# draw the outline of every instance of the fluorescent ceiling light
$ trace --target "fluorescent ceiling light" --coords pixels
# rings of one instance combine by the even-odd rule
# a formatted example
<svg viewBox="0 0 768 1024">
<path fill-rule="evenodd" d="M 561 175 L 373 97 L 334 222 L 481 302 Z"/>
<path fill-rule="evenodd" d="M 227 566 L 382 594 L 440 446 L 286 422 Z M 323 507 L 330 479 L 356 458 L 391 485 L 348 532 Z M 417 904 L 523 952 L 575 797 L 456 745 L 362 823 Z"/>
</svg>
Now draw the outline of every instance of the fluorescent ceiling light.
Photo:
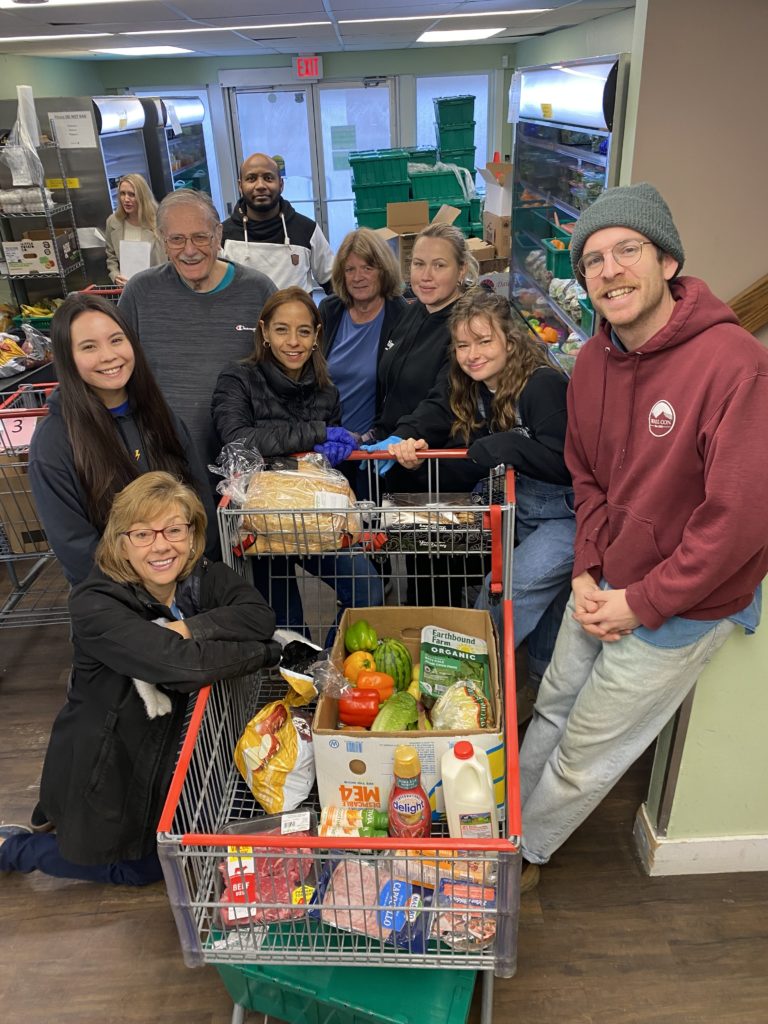
<svg viewBox="0 0 768 1024">
<path fill-rule="evenodd" d="M 460 19 L 480 17 L 503 17 L 515 15 L 543 13 L 552 10 L 552 8 L 537 8 L 524 10 L 483 12 L 470 12 L 458 14 L 437 14 L 413 16 L 352 19 L 338 19 L 338 24 L 357 24 L 406 21 Z"/>
<path fill-rule="evenodd" d="M 290 23 L 220 26 L 200 27 L 176 29 L 145 30 L 125 32 L 119 34 L 127 36 L 173 34 L 173 35 L 204 32 L 229 32 L 277 29 L 324 26 L 331 27 L 331 21 L 314 21 Z"/>
<path fill-rule="evenodd" d="M 84 33 L 80 34 L 68 34 L 6 37 L 0 38 L 0 43 L 17 42 L 27 42 L 65 40 L 91 38 L 103 38 L 112 37 L 114 33 Z"/>
<path fill-rule="evenodd" d="M 418 37 L 417 42 L 452 42 L 475 41 L 489 38 L 504 31 L 504 28 L 485 28 L 483 29 L 451 30 L 437 31 L 426 31 Z"/>
<path fill-rule="evenodd" d="M 195 52 L 191 50 L 172 46 L 147 46 L 143 47 L 102 48 L 90 50 L 92 52 L 114 55 L 138 57 L 141 56 L 156 56 L 178 54 Z"/>
</svg>

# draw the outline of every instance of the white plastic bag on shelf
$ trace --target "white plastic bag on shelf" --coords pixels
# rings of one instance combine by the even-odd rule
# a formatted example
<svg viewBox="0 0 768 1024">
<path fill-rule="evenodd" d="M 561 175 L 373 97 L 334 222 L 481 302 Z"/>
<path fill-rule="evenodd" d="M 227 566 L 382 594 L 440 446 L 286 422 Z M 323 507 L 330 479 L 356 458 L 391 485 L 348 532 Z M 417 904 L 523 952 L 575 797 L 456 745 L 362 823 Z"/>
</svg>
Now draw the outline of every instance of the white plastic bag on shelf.
<svg viewBox="0 0 768 1024">
<path fill-rule="evenodd" d="M 0 151 L 0 158 L 9 168 L 11 173 L 13 187 L 35 186 L 42 189 L 44 182 L 43 166 L 23 121 L 17 119 L 5 145 Z"/>
</svg>

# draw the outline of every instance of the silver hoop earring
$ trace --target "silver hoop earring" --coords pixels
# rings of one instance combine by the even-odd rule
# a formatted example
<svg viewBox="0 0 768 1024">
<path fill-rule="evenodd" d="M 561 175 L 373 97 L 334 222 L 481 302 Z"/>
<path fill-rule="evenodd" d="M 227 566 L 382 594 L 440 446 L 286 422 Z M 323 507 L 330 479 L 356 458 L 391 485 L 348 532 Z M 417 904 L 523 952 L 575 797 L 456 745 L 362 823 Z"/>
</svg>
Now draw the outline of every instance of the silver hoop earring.
<svg viewBox="0 0 768 1024">
<path fill-rule="evenodd" d="M 313 345 L 311 351 L 314 351 L 318 349 L 318 344 L 316 343 L 314 344 Z"/>
</svg>

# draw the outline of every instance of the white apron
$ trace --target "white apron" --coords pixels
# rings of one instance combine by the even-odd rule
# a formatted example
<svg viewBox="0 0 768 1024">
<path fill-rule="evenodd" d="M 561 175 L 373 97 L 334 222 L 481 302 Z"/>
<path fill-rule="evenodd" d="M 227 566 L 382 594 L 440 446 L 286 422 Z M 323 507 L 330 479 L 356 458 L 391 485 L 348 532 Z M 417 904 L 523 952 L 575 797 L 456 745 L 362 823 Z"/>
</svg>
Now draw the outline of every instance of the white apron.
<svg viewBox="0 0 768 1024">
<path fill-rule="evenodd" d="M 284 242 L 280 244 L 248 241 L 245 237 L 241 240 L 226 240 L 223 247 L 223 252 L 226 257 L 234 262 L 250 266 L 260 271 L 270 278 L 279 290 L 294 285 L 299 287 L 310 293 L 313 287 L 309 248 L 291 245 L 287 232 L 284 218 L 281 214 L 284 232 Z"/>
</svg>

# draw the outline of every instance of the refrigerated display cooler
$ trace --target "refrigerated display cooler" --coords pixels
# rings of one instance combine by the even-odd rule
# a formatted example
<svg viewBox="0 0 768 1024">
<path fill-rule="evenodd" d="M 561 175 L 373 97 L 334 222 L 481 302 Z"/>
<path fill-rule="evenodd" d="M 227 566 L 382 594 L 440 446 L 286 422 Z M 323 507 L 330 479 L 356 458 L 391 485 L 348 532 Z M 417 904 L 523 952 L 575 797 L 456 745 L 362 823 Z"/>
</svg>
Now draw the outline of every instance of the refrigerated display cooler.
<svg viewBox="0 0 768 1024">
<path fill-rule="evenodd" d="M 171 191 L 182 188 L 189 188 L 210 193 L 210 178 L 203 134 L 204 106 L 199 97 L 144 97 L 139 100 L 145 111 L 144 138 L 149 164 L 151 186 L 158 202 Z"/>
<path fill-rule="evenodd" d="M 623 54 L 520 69 L 515 73 L 510 91 L 510 120 L 515 124 L 510 298 L 531 327 L 545 341 L 555 346 L 560 360 L 569 368 L 579 347 L 595 331 L 595 315 L 583 290 L 574 279 L 570 261 L 570 233 L 581 211 L 590 205 L 604 189 L 618 184 L 629 55 Z"/>
</svg>

